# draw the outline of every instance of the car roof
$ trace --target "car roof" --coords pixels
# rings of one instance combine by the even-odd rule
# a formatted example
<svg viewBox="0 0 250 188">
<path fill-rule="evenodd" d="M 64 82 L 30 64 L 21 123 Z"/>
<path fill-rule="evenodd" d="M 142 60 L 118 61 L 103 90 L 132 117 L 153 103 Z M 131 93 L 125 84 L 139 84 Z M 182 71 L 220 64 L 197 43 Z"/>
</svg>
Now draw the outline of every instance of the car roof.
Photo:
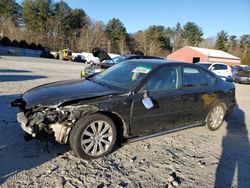
<svg viewBox="0 0 250 188">
<path fill-rule="evenodd" d="M 150 65 L 156 67 L 167 64 L 170 65 L 182 65 L 195 66 L 196 68 L 195 64 L 184 62 L 173 61 L 169 60 L 159 59 L 131 59 L 129 60 L 125 60 L 126 62 L 133 63 L 141 64 L 142 63 L 148 65 Z"/>
<path fill-rule="evenodd" d="M 196 64 L 210 64 L 213 65 L 211 64 L 215 65 L 214 64 L 227 65 L 227 64 L 219 62 L 199 62 Z"/>
<path fill-rule="evenodd" d="M 153 58 L 158 59 L 165 59 L 162 57 L 154 56 L 146 55 L 132 54 L 123 54 L 125 55 L 120 55 L 122 56 L 129 57 L 127 58 L 140 57 L 145 59 L 149 58 L 147 59 L 155 59 Z"/>
<path fill-rule="evenodd" d="M 213 62 L 197 62 L 197 64 L 213 64 Z"/>
</svg>

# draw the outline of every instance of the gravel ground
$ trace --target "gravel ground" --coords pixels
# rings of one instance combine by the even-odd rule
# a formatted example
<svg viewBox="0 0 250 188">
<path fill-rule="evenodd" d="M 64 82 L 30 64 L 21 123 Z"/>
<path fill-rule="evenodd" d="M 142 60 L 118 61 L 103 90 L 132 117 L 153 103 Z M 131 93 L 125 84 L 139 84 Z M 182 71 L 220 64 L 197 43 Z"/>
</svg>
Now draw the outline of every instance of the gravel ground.
<svg viewBox="0 0 250 188">
<path fill-rule="evenodd" d="M 50 82 L 69 79 L 79 79 L 83 64 L 36 58 L 0 56 L 0 141 L 0 187 L 123 187 L 239 187 L 250 187 L 250 154 L 249 139 L 250 119 L 250 104 L 249 100 L 250 86 L 236 84 L 238 106 L 226 120 L 221 128 L 214 133 L 203 127 L 195 128 L 129 144 L 117 149 L 108 156 L 97 160 L 87 161 L 76 158 L 68 146 L 45 140 L 33 140 L 29 142 L 24 141 L 21 129 L 16 120 L 16 109 L 10 107 L 9 103 L 20 94 L 33 87 Z"/>
</svg>

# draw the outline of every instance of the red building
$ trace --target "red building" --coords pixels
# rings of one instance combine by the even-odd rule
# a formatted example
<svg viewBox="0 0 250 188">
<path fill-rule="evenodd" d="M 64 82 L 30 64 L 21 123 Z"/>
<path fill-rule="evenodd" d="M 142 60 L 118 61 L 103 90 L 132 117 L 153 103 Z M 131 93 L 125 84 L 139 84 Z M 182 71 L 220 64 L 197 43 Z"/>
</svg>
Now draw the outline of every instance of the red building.
<svg viewBox="0 0 250 188">
<path fill-rule="evenodd" d="M 231 66 L 237 66 L 241 65 L 241 63 L 240 58 L 237 57 L 225 52 L 220 50 L 216 50 L 204 48 L 200 48 L 196 47 L 187 46 L 178 50 L 167 56 L 167 59 L 170 60 L 174 60 L 179 61 L 192 63 L 201 62 L 219 62 L 227 64 Z"/>
</svg>

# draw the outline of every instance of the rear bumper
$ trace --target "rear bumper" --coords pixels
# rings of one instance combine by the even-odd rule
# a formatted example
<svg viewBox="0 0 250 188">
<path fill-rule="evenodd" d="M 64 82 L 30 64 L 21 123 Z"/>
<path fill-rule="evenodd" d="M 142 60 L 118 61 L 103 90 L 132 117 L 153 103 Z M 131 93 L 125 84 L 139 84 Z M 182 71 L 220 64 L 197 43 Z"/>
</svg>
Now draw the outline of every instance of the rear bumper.
<svg viewBox="0 0 250 188">
<path fill-rule="evenodd" d="M 34 138 L 36 135 L 36 134 L 32 128 L 28 126 L 27 127 L 28 120 L 24 113 L 25 112 L 18 112 L 17 115 L 17 120 L 20 125 L 21 128 L 27 133 L 33 136 Z"/>
</svg>

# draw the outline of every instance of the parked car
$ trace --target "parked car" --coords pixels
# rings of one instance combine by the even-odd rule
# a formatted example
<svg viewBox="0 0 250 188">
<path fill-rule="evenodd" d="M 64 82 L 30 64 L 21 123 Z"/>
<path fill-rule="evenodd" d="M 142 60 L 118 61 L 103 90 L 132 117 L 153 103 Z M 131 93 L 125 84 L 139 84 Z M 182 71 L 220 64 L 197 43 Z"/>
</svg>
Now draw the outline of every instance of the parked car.
<svg viewBox="0 0 250 188">
<path fill-rule="evenodd" d="M 105 52 L 102 52 L 107 54 L 108 55 L 104 58 L 103 58 L 101 63 L 95 64 L 95 63 L 93 64 L 89 67 L 85 67 L 81 72 L 81 78 L 83 78 L 92 74 L 100 73 L 101 72 L 116 64 L 126 60 L 135 59 L 162 59 L 164 58 L 153 56 L 147 56 L 143 55 L 129 54 L 119 56 L 112 58 Z M 98 54 L 97 55 L 98 57 Z"/>
<path fill-rule="evenodd" d="M 82 52 L 82 55 L 86 63 L 91 64 L 91 65 L 94 64 L 99 64 L 100 62 L 99 58 L 98 57 L 94 57 L 92 53 Z"/>
<path fill-rule="evenodd" d="M 90 76 L 84 79 L 64 81 L 52 83 L 33 88 L 11 103 L 12 107 L 19 107 L 20 111 L 17 115 L 17 119 L 24 131 L 33 137 L 38 137 L 41 133 L 54 134 L 56 140 L 60 143 L 69 143 L 72 149 L 76 155 L 84 159 L 93 159 L 101 157 L 110 153 L 117 142 L 131 142 L 193 127 L 205 125 L 213 132 L 221 127 L 224 117 L 232 110 L 236 103 L 235 96 L 235 88 L 233 83 L 226 82 L 208 70 L 194 64 L 182 63 L 154 59 L 148 60 L 131 60 L 119 63 L 99 74 Z"/>
<path fill-rule="evenodd" d="M 74 62 L 85 63 L 86 61 L 82 56 L 82 55 L 77 54 L 79 55 L 74 55 L 72 59 Z"/>
<path fill-rule="evenodd" d="M 66 60 L 71 61 L 72 59 L 72 51 L 68 49 L 63 49 L 58 52 L 58 56 L 57 59 L 64 60 Z"/>
<path fill-rule="evenodd" d="M 235 74 L 233 78 L 234 80 L 234 82 L 239 83 L 243 83 L 250 84 L 250 66 L 246 66 L 244 67 L 239 67 L 235 70 Z"/>
<path fill-rule="evenodd" d="M 84 62 L 91 65 L 95 64 L 99 64 L 100 63 L 100 59 L 97 57 L 93 56 L 93 55 L 92 53 L 82 52 L 81 55 L 83 61 L 84 59 Z M 108 55 L 112 58 L 119 56 L 120 55 L 116 54 L 108 53 Z"/>
<path fill-rule="evenodd" d="M 232 79 L 233 75 L 233 72 L 231 67 L 230 66 L 223 63 L 219 63 L 205 62 L 201 62 L 197 63 L 197 64 L 202 66 L 208 69 L 209 70 L 210 70 L 216 74 L 221 77 L 231 77 Z"/>
</svg>

